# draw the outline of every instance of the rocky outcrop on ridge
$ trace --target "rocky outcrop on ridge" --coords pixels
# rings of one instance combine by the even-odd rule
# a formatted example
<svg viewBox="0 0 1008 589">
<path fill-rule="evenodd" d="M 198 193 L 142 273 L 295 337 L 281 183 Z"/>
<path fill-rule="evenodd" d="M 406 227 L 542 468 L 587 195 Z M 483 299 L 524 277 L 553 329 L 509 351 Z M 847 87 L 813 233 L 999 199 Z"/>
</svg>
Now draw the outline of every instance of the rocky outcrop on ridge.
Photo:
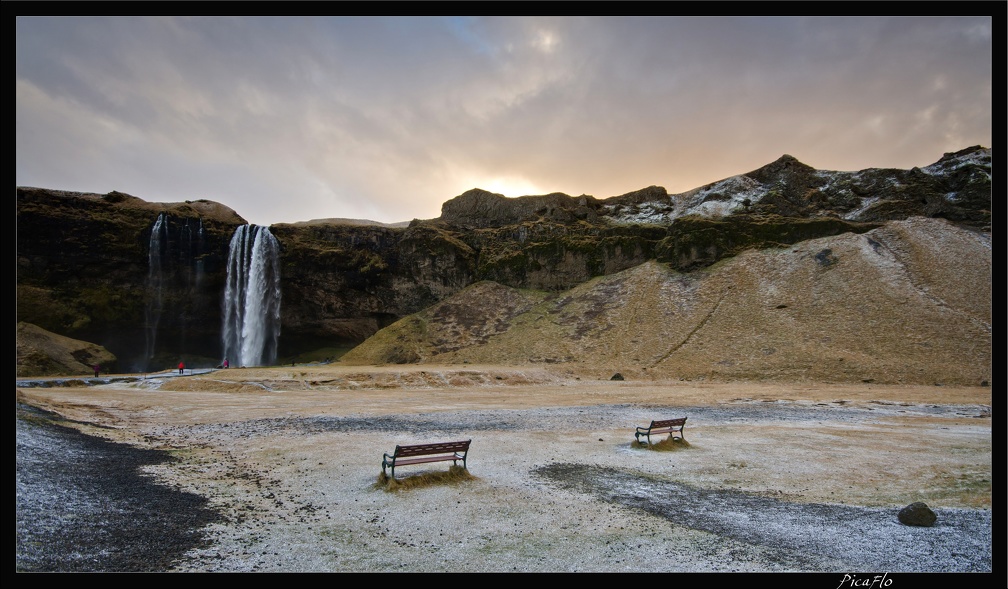
<svg viewBox="0 0 1008 589">
<path fill-rule="evenodd" d="M 752 172 L 727 178 L 681 194 L 668 194 L 663 187 L 655 186 L 602 200 L 586 195 L 575 197 L 559 194 L 511 199 L 479 189 L 471 190 L 445 203 L 439 219 L 451 225 L 470 228 L 502 227 L 530 221 L 568 223 L 583 220 L 594 222 L 601 220 L 619 224 L 648 224 L 667 225 L 683 217 L 721 218 L 743 214 L 807 219 L 836 218 L 855 223 L 875 223 L 915 216 L 940 217 L 981 229 L 990 229 L 991 197 L 991 153 L 989 148 L 976 146 L 952 153 L 947 153 L 937 162 L 923 168 L 899 169 L 870 169 L 853 172 L 821 171 L 805 165 L 789 154 Z"/>
</svg>

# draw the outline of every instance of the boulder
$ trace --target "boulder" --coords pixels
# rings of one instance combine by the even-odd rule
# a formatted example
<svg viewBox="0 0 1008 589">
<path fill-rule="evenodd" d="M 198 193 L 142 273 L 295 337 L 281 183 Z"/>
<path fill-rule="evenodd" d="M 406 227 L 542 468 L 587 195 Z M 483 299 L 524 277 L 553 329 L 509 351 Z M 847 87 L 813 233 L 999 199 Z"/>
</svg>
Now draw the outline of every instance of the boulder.
<svg viewBox="0 0 1008 589">
<path fill-rule="evenodd" d="M 933 526 L 937 518 L 936 514 L 930 509 L 928 505 L 922 502 L 913 502 L 899 511 L 898 518 L 900 522 L 906 525 L 928 527 Z"/>
</svg>

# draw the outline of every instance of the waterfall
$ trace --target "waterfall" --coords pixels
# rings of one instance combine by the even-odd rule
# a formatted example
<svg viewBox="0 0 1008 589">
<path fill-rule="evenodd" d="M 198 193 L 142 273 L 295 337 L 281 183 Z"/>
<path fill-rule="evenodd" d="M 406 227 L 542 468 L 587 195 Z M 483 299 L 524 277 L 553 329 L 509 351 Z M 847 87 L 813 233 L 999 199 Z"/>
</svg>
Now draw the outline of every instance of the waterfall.
<svg viewBox="0 0 1008 589">
<path fill-rule="evenodd" d="M 267 228 L 254 225 L 245 225 L 237 228 L 230 243 L 225 289 L 222 304 L 223 317 L 222 338 L 224 357 L 234 367 L 273 365 L 276 359 L 278 338 L 280 334 L 280 299 L 279 244 Z"/>
<path fill-rule="evenodd" d="M 151 233 L 149 244 L 149 267 L 147 283 L 146 326 L 146 352 L 142 369 L 146 372 L 154 355 L 158 326 L 163 306 L 162 289 L 163 274 L 162 269 L 162 251 L 167 241 L 167 223 L 163 214 L 159 214 Z"/>
<path fill-rule="evenodd" d="M 198 289 L 202 284 L 204 272 L 203 247 L 204 235 L 202 220 L 200 217 L 197 233 L 197 239 L 194 253 L 195 265 L 195 272 L 196 274 L 195 283 Z"/>
<path fill-rule="evenodd" d="M 193 254 L 193 240 L 192 231 L 189 226 L 189 220 L 186 219 L 181 229 L 179 240 L 179 268 L 184 271 L 184 274 L 187 280 L 187 286 L 192 288 L 192 273 L 189 264 L 194 259 Z"/>
</svg>

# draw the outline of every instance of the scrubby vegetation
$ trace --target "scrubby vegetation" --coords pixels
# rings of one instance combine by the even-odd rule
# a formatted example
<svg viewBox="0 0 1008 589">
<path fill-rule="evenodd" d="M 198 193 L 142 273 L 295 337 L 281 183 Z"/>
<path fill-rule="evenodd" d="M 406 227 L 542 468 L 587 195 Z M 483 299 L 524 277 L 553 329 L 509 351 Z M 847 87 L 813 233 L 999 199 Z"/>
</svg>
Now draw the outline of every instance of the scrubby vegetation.
<svg viewBox="0 0 1008 589">
<path fill-rule="evenodd" d="M 390 492 L 395 492 L 409 490 L 437 485 L 454 485 L 477 479 L 467 469 L 457 465 L 451 465 L 447 471 L 425 471 L 399 478 L 390 477 L 384 472 L 379 474 L 374 488 L 380 488 Z"/>
<path fill-rule="evenodd" d="M 677 438 L 667 437 L 659 441 L 649 445 L 646 441 L 642 442 L 635 440 L 630 444 L 632 448 L 655 450 L 656 451 L 674 451 L 686 449 L 691 447 L 689 442 L 682 438 Z"/>
</svg>

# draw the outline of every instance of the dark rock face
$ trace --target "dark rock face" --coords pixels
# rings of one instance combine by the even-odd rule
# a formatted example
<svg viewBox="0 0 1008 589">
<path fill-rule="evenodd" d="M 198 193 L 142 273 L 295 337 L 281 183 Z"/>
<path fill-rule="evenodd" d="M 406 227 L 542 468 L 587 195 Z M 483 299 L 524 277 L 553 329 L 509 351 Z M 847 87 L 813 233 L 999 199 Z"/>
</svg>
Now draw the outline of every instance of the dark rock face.
<svg viewBox="0 0 1008 589">
<path fill-rule="evenodd" d="M 282 339 L 292 340 L 291 335 L 348 342 L 359 342 L 383 327 L 406 315 L 426 307 L 472 283 L 475 274 L 476 254 L 467 244 L 435 226 L 418 224 L 405 228 L 391 228 L 379 226 L 328 225 L 314 226 L 275 225 L 270 229 L 281 244 L 281 274 L 283 282 L 283 303 L 281 315 L 284 332 Z M 281 341 L 281 355 L 297 353 L 297 346 Z"/>
<path fill-rule="evenodd" d="M 51 332 L 104 346 L 119 359 L 113 371 L 142 371 L 149 338 L 156 335 L 161 348 L 172 353 L 153 361 L 169 367 L 179 354 L 215 357 L 220 327 L 220 293 L 223 288 L 229 241 L 235 227 L 246 222 L 231 210 L 208 201 L 167 204 L 149 203 L 123 193 L 100 195 L 17 188 L 17 317 Z M 159 215 L 164 217 L 158 251 L 157 291 L 152 293 L 151 236 Z M 152 309 L 154 299 L 160 303 Z"/>
<path fill-rule="evenodd" d="M 335 221 L 272 225 L 269 229 L 279 242 L 282 286 L 280 357 L 285 361 L 318 347 L 355 345 L 398 319 L 428 307 L 478 281 L 487 280 L 516 288 L 558 291 L 653 260 L 685 272 L 703 268 L 749 249 L 782 247 L 812 238 L 869 231 L 890 220 L 918 216 L 941 217 L 968 227 L 990 231 L 991 195 L 991 149 L 975 147 L 948 154 L 931 166 L 909 170 L 818 171 L 787 155 L 758 170 L 673 196 L 658 185 L 607 199 L 559 194 L 508 198 L 475 188 L 446 202 L 438 219 L 412 221 L 407 227 Z M 230 238 L 245 219 L 226 207 L 207 201 L 152 203 L 118 192 L 101 195 L 18 187 L 17 192 L 17 319 L 57 334 L 101 345 L 119 359 L 114 371 L 158 370 L 173 366 L 184 356 L 193 367 L 220 363 L 221 306 Z M 160 215 L 163 223 L 155 254 L 151 238 Z"/>
<path fill-rule="evenodd" d="M 924 502 L 915 502 L 908 505 L 899 511 L 898 516 L 899 521 L 906 525 L 928 527 L 933 526 L 937 519 L 936 515 Z"/>
</svg>

